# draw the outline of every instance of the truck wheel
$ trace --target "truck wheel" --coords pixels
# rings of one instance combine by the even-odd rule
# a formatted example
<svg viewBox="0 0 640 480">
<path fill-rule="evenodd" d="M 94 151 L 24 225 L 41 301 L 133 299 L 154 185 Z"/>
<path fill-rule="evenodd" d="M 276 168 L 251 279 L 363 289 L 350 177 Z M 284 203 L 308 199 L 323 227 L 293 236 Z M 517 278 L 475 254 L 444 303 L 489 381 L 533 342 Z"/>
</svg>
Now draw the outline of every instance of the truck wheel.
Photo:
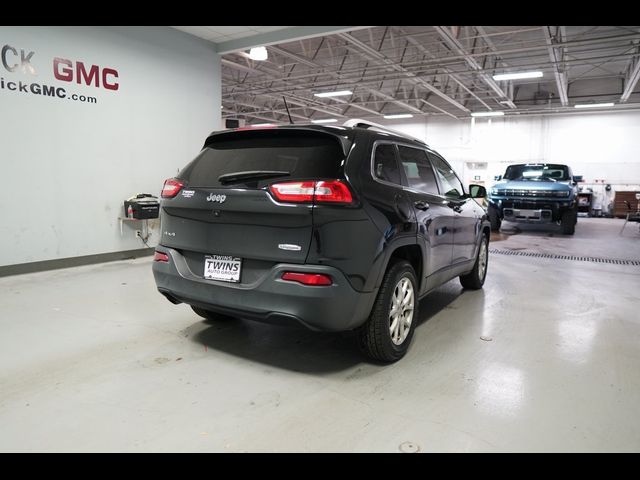
<svg viewBox="0 0 640 480">
<path fill-rule="evenodd" d="M 486 235 L 482 235 L 482 238 L 475 263 L 472 271 L 465 275 L 459 277 L 461 285 L 466 289 L 471 289 L 476 290 L 482 288 L 486 277 L 488 262 L 488 241 Z"/>
<path fill-rule="evenodd" d="M 198 315 L 206 320 L 213 321 L 227 321 L 232 319 L 233 317 L 221 314 L 208 310 L 193 306 L 191 306 L 192 310 Z"/>
<path fill-rule="evenodd" d="M 370 315 L 366 323 L 358 329 L 359 346 L 363 353 L 371 359 L 389 363 L 397 361 L 406 354 L 413 335 L 418 318 L 418 284 L 414 270 L 408 261 L 400 260 L 391 265 L 385 275 Z"/>
<path fill-rule="evenodd" d="M 561 219 L 561 228 L 562 234 L 569 235 L 573 235 L 575 232 L 575 226 L 577 222 L 577 213 L 574 211 L 567 211 L 562 214 Z"/>
<path fill-rule="evenodd" d="M 490 207 L 488 209 L 488 215 L 491 226 L 491 231 L 497 232 L 500 230 L 501 226 L 501 219 L 500 219 L 496 210 Z"/>
</svg>

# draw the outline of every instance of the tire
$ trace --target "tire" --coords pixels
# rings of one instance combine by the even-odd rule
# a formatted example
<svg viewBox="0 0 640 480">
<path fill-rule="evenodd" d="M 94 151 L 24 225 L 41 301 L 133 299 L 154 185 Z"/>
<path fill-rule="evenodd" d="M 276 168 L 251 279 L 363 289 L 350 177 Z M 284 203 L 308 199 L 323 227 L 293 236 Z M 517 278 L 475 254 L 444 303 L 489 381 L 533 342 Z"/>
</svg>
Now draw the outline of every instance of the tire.
<svg viewBox="0 0 640 480">
<path fill-rule="evenodd" d="M 414 270 L 410 263 L 400 259 L 390 266 L 385 275 L 370 315 L 366 323 L 358 329 L 358 340 L 361 351 L 371 359 L 387 363 L 398 361 L 406 354 L 413 335 L 418 318 L 418 284 Z M 403 299 L 406 303 L 400 313 L 396 313 L 392 319 L 392 312 Z M 394 320 L 396 321 L 393 338 L 391 329 Z M 399 297 L 406 286 L 406 293 L 404 298 Z"/>
<path fill-rule="evenodd" d="M 498 215 L 498 212 L 493 208 L 489 207 L 488 210 L 488 215 L 491 226 L 491 231 L 497 232 L 500 230 L 501 226 L 501 220 Z"/>
<path fill-rule="evenodd" d="M 567 235 L 573 235 L 575 232 L 575 226 L 577 222 L 577 213 L 574 211 L 567 211 L 562 214 L 561 219 L 561 228 L 562 234 Z"/>
<path fill-rule="evenodd" d="M 482 288 L 486 277 L 488 262 L 488 239 L 486 235 L 482 235 L 482 237 L 475 263 L 471 272 L 465 275 L 459 277 L 461 285 L 466 289 L 478 290 Z"/>
<path fill-rule="evenodd" d="M 233 317 L 221 314 L 208 310 L 193 306 L 191 306 L 192 310 L 198 315 L 206 320 L 213 321 L 227 321 L 233 319 Z"/>
</svg>

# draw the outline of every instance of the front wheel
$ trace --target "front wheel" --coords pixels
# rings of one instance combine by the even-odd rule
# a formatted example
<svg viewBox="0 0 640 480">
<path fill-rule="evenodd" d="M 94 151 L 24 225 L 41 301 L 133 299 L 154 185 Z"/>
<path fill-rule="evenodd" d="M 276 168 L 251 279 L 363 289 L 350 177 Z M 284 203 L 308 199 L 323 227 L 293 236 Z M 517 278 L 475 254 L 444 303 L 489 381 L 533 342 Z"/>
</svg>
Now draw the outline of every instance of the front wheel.
<svg viewBox="0 0 640 480">
<path fill-rule="evenodd" d="M 498 212 L 493 208 L 489 207 L 487 211 L 488 213 L 489 220 L 491 225 L 491 231 L 497 232 L 500 230 L 501 226 L 501 220 L 498 215 Z"/>
<path fill-rule="evenodd" d="M 372 359 L 389 363 L 397 361 L 406 354 L 413 335 L 418 316 L 418 284 L 414 270 L 409 262 L 402 260 L 394 263 L 386 273 L 368 320 L 358 331 L 359 345 L 364 354 Z"/>
<path fill-rule="evenodd" d="M 562 214 L 561 219 L 561 229 L 563 234 L 568 235 L 573 235 L 575 232 L 575 226 L 577 222 L 577 212 L 573 211 L 567 211 Z"/>
<path fill-rule="evenodd" d="M 464 288 L 477 290 L 482 288 L 486 277 L 488 262 L 488 240 L 486 235 L 482 235 L 482 238 L 475 263 L 472 271 L 465 275 L 459 276 L 461 284 Z"/>
</svg>

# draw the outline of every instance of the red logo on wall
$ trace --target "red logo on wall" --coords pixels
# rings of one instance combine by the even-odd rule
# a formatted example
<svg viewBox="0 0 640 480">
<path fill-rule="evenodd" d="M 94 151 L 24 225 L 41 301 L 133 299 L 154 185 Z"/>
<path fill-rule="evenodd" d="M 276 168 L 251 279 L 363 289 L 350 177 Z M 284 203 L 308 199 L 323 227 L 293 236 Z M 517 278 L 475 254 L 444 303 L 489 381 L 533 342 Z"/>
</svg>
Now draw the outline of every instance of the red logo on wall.
<svg viewBox="0 0 640 480">
<path fill-rule="evenodd" d="M 84 84 L 88 86 L 102 87 L 109 90 L 119 90 L 119 84 L 116 80 L 118 77 L 118 71 L 112 68 L 101 68 L 96 65 L 91 65 L 88 69 L 83 62 L 78 61 L 74 64 L 71 60 L 55 57 L 53 61 L 53 68 L 55 78 L 61 81 L 70 82 L 75 82 L 78 84 Z"/>
</svg>

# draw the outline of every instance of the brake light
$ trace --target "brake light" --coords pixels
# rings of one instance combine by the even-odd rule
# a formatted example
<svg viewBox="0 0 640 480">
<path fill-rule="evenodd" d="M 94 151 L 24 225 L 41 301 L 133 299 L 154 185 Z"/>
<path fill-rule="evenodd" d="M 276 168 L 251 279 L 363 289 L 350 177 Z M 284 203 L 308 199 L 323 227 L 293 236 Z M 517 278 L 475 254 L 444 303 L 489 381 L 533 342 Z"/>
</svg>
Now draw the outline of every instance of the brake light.
<svg viewBox="0 0 640 480">
<path fill-rule="evenodd" d="M 339 181 L 320 181 L 316 182 L 315 195 L 315 200 L 319 202 L 346 203 L 352 203 L 352 195 L 347 185 Z"/>
<path fill-rule="evenodd" d="M 315 182 L 286 182 L 271 185 L 270 190 L 278 200 L 288 202 L 312 202 L 315 188 Z"/>
<path fill-rule="evenodd" d="M 346 184 L 338 180 L 330 180 L 328 181 L 285 182 L 274 184 L 269 187 L 271 192 L 277 200 L 285 202 L 302 203 L 308 203 L 312 202 L 321 203 L 347 204 L 352 203 L 353 199 L 350 189 Z"/>
<path fill-rule="evenodd" d="M 184 183 L 177 179 L 173 178 L 165 180 L 161 194 L 161 198 L 172 198 L 176 196 L 184 185 Z"/>
<path fill-rule="evenodd" d="M 323 274 L 304 273 L 296 272 L 284 272 L 281 278 L 288 281 L 294 281 L 305 285 L 314 286 L 328 286 L 332 285 L 332 280 L 330 276 Z"/>
<path fill-rule="evenodd" d="M 169 262 L 169 256 L 165 253 L 157 251 L 155 251 L 154 258 L 153 260 L 155 261 L 162 262 Z"/>
</svg>

